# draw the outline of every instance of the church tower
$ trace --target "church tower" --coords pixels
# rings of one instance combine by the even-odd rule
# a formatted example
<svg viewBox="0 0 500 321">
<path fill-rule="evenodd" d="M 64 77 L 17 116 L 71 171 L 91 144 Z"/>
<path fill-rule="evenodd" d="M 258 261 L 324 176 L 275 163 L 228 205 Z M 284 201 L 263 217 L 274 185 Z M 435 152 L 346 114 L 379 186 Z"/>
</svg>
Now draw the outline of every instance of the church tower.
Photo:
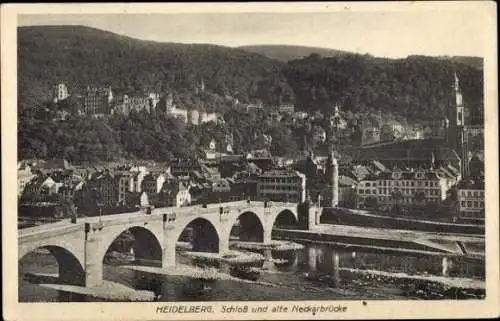
<svg viewBox="0 0 500 321">
<path fill-rule="evenodd" d="M 464 120 L 465 116 L 465 109 L 464 107 L 462 94 L 460 90 L 459 81 L 456 71 L 454 74 L 454 82 L 453 86 L 455 98 L 455 123 L 457 127 L 463 127 L 465 124 Z"/>
<path fill-rule="evenodd" d="M 461 162 L 461 169 L 460 169 L 462 178 L 468 177 L 469 172 L 468 167 L 468 149 L 465 132 L 465 107 L 463 101 L 463 97 L 460 88 L 459 79 L 455 71 L 454 76 L 454 82 L 452 86 L 454 97 L 454 102 L 451 109 L 452 111 L 451 119 L 446 138 L 448 146 L 456 151 L 456 153 L 460 156 Z"/>
</svg>

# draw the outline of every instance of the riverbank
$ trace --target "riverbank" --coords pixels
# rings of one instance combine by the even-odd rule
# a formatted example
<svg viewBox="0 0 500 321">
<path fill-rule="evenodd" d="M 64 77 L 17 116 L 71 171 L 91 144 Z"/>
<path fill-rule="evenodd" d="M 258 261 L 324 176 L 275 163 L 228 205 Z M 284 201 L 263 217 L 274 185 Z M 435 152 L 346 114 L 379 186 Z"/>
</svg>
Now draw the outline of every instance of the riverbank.
<svg viewBox="0 0 500 321">
<path fill-rule="evenodd" d="M 329 224 L 366 227 L 393 229 L 401 229 L 424 232 L 445 233 L 450 233 L 476 235 L 484 235 L 485 231 L 484 225 L 472 224 L 465 224 L 449 223 L 403 217 L 395 217 L 375 214 L 364 210 L 360 210 L 344 208 L 324 208 L 321 217 L 320 223 Z"/>
<path fill-rule="evenodd" d="M 154 292 L 142 290 L 137 290 L 120 283 L 104 280 L 102 284 L 94 287 L 88 287 L 65 284 L 49 283 L 40 283 L 39 285 L 42 287 L 69 293 L 74 293 L 87 296 L 94 299 L 106 301 L 126 302 L 145 301 L 154 301 Z M 58 279 L 58 274 L 43 274 L 34 274 L 35 277 L 47 279 Z"/>
<path fill-rule="evenodd" d="M 249 250 L 263 250 L 282 251 L 286 251 L 301 250 L 304 246 L 295 242 L 279 240 L 273 240 L 269 243 L 235 241 L 230 243 L 230 246 L 233 246 L 238 249 Z"/>
<path fill-rule="evenodd" d="M 231 276 L 230 274 L 222 272 L 215 268 L 211 268 L 207 267 L 203 268 L 184 264 L 178 264 L 174 266 L 163 268 L 147 266 L 128 265 L 119 267 L 121 268 L 158 275 L 170 276 L 185 277 L 191 279 L 195 279 L 209 281 L 231 281 L 243 283 L 264 285 L 274 287 L 278 287 L 279 285 L 267 282 L 248 280 Z"/>
<path fill-rule="evenodd" d="M 485 281 L 466 278 L 460 278 L 432 276 L 409 275 L 405 273 L 394 273 L 372 270 L 361 270 L 357 269 L 341 268 L 342 277 L 351 279 L 351 283 L 357 286 L 366 287 L 382 284 L 398 286 L 401 290 L 403 290 L 406 296 L 410 298 L 431 300 L 444 299 L 484 299 L 485 295 Z"/>
<path fill-rule="evenodd" d="M 284 240 L 304 242 L 312 242 L 320 244 L 330 244 L 336 246 L 385 251 L 402 252 L 410 252 L 434 255 L 465 256 L 473 259 L 484 260 L 484 237 L 476 236 L 453 235 L 428 232 L 405 230 L 400 230 L 381 228 L 372 228 L 355 226 L 322 224 L 313 227 L 309 230 L 277 229 L 273 230 L 273 238 Z"/>
</svg>

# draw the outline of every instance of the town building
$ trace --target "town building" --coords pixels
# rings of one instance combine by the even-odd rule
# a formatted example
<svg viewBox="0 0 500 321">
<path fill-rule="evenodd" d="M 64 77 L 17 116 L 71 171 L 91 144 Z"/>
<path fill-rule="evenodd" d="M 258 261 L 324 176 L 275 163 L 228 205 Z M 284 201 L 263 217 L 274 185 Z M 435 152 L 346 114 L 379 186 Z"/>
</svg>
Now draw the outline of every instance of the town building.
<svg viewBox="0 0 500 321">
<path fill-rule="evenodd" d="M 450 118 L 449 126 L 446 131 L 445 141 L 448 147 L 454 149 L 459 156 L 461 161 L 460 168 L 462 177 L 469 177 L 469 143 L 467 139 L 465 116 L 465 107 L 458 77 L 455 71 L 454 76 L 453 90 L 454 96 L 454 104 L 450 110 Z"/>
<path fill-rule="evenodd" d="M 395 141 L 387 143 L 381 143 L 370 146 L 363 146 L 353 153 L 353 159 L 356 164 L 366 164 L 374 160 L 378 161 L 390 168 L 396 167 L 403 168 L 416 168 L 420 167 L 425 168 L 445 166 L 450 165 L 455 168 L 461 168 L 461 160 L 453 148 L 443 145 L 443 141 L 438 139 L 424 139 L 420 140 L 415 140 Z"/>
<path fill-rule="evenodd" d="M 451 186 L 449 185 L 448 178 L 439 171 L 433 168 L 427 169 L 415 169 L 403 170 L 395 168 L 391 171 L 382 173 L 377 176 L 373 175 L 367 177 L 360 181 L 357 188 L 357 203 L 359 207 L 369 207 L 373 205 L 382 210 L 390 210 L 395 205 L 399 205 L 404 206 L 418 204 L 440 203 L 446 199 L 447 193 Z"/>
<path fill-rule="evenodd" d="M 54 195 L 57 196 L 58 190 L 63 184 L 58 184 L 48 175 L 42 175 L 35 176 L 30 182 L 26 184 L 21 197 L 21 202 L 35 202 L 46 201 Z"/>
<path fill-rule="evenodd" d="M 371 126 L 367 127 L 363 127 L 362 132 L 362 137 L 361 144 L 363 145 L 367 145 L 379 142 L 381 139 L 381 131 L 379 127 L 375 126 Z"/>
<path fill-rule="evenodd" d="M 190 206 L 191 202 L 191 195 L 190 190 L 191 186 L 182 182 L 179 182 L 178 189 L 176 196 L 176 207 Z"/>
<path fill-rule="evenodd" d="M 245 105 L 246 112 L 255 111 L 259 111 L 263 109 L 263 103 L 259 101 L 255 103 L 252 103 Z"/>
<path fill-rule="evenodd" d="M 306 179 L 305 175 L 297 171 L 277 170 L 270 170 L 265 172 L 258 177 L 257 193 L 259 198 L 265 200 L 288 202 L 296 202 L 298 203 L 306 201 Z"/>
<path fill-rule="evenodd" d="M 191 177 L 192 174 L 197 171 L 201 173 L 201 167 L 200 163 L 196 160 L 188 159 L 179 159 L 171 163 L 167 170 L 168 173 L 175 177 Z"/>
<path fill-rule="evenodd" d="M 280 113 L 293 114 L 295 111 L 295 105 L 292 103 L 283 103 L 278 106 L 278 109 Z"/>
<path fill-rule="evenodd" d="M 111 87 L 93 88 L 88 87 L 80 97 L 80 109 L 83 114 L 88 115 L 110 114 L 113 100 L 113 95 Z"/>
<path fill-rule="evenodd" d="M 485 198 L 484 181 L 483 177 L 478 179 L 467 179 L 463 180 L 458 184 L 457 189 L 457 197 L 459 209 L 459 219 L 467 221 L 484 221 L 485 217 Z"/>
<path fill-rule="evenodd" d="M 145 175 L 142 181 L 141 187 L 142 185 L 141 191 L 146 192 L 150 198 L 153 195 L 159 194 L 166 180 L 166 179 L 165 175 L 161 174 L 162 173 L 158 174 L 148 173 L 150 174 Z"/>
<path fill-rule="evenodd" d="M 313 141 L 316 145 L 317 144 L 325 143 L 327 137 L 326 136 L 326 132 L 321 126 L 315 125 L 313 128 L 312 134 L 313 136 Z"/>
<path fill-rule="evenodd" d="M 212 182 L 212 192 L 217 193 L 228 193 L 231 191 L 231 187 L 230 183 L 228 179 L 217 179 Z"/>
<path fill-rule="evenodd" d="M 383 141 L 389 141 L 402 138 L 404 133 L 404 128 L 402 124 L 396 121 L 389 121 L 382 125 L 381 129 L 380 130 L 380 140 Z"/>
<path fill-rule="evenodd" d="M 53 92 L 52 94 L 54 103 L 58 103 L 60 101 L 66 100 L 69 96 L 68 89 L 66 85 L 67 84 L 61 83 L 56 84 L 53 88 Z"/>
<path fill-rule="evenodd" d="M 69 163 L 66 159 L 60 158 L 53 158 L 55 159 L 50 159 L 40 163 L 38 167 L 36 168 L 38 169 L 43 173 L 50 173 L 57 170 L 66 171 L 74 170 L 73 169 L 73 167 L 70 162 Z"/>
<path fill-rule="evenodd" d="M 154 110 L 155 110 L 157 105 L 160 100 L 160 94 L 152 92 L 147 95 L 141 96 L 129 96 L 128 94 L 124 94 L 117 102 L 112 111 L 119 114 L 128 115 L 132 111 L 139 112 L 143 111 L 149 113 Z"/>
<path fill-rule="evenodd" d="M 419 125 L 410 125 L 404 129 L 404 132 L 402 138 L 404 140 L 417 140 L 424 139 L 424 132 L 423 128 Z"/>
<path fill-rule="evenodd" d="M 22 162 L 21 162 L 19 163 L 18 164 L 17 174 L 18 188 L 18 197 L 20 197 L 23 193 L 25 187 L 32 179 L 36 177 L 36 174 L 32 172 L 32 170 L 31 166 Z"/>
<path fill-rule="evenodd" d="M 330 118 L 330 126 L 335 129 L 344 129 L 347 127 L 347 123 L 343 118 L 340 113 L 340 106 L 337 104 L 335 104 L 334 108 L 334 112 L 332 116 Z"/>
</svg>

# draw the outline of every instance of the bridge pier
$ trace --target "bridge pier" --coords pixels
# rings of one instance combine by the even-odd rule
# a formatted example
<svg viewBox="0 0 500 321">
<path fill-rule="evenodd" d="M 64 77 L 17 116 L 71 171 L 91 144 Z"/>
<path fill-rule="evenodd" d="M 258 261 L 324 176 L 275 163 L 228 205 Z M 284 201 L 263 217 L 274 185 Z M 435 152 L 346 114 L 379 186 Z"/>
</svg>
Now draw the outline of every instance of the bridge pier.
<svg viewBox="0 0 500 321">
<path fill-rule="evenodd" d="M 336 287 L 339 286 L 340 282 L 340 256 L 338 252 L 334 250 L 333 249 L 332 255 L 333 275 L 334 286 Z"/>
<path fill-rule="evenodd" d="M 85 287 L 91 287 L 101 285 L 103 282 L 103 263 L 100 256 L 96 254 L 101 252 L 101 245 L 100 238 L 94 235 L 89 233 L 89 237 L 85 242 Z"/>
<path fill-rule="evenodd" d="M 272 252 L 270 249 L 266 249 L 265 251 L 264 249 L 265 262 L 264 260 L 263 268 L 267 270 L 274 270 L 275 266 L 274 262 L 273 261 Z"/>
<path fill-rule="evenodd" d="M 272 240 L 272 226 L 267 226 L 267 228 L 264 228 L 263 239 L 263 243 L 266 244 L 270 244 Z"/>
<path fill-rule="evenodd" d="M 317 253 L 316 248 L 311 246 L 311 247 L 308 248 L 308 262 L 309 270 L 312 272 L 316 272 L 317 268 Z"/>
<path fill-rule="evenodd" d="M 223 255 L 229 251 L 229 235 L 221 235 L 219 238 L 219 254 L 222 255 Z"/>
<path fill-rule="evenodd" d="M 176 246 L 177 240 L 176 240 L 169 238 L 170 233 L 173 233 L 167 229 L 164 228 L 163 233 L 163 237 L 162 260 L 162 268 L 166 268 L 168 267 L 175 266 L 176 262 Z"/>
</svg>

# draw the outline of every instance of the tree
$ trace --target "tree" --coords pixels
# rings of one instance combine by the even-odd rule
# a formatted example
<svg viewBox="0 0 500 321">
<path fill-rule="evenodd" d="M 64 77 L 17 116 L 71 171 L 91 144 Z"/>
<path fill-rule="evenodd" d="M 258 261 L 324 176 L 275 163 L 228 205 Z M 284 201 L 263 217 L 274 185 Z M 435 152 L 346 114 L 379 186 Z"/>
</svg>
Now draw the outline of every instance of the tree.
<svg viewBox="0 0 500 321">
<path fill-rule="evenodd" d="M 426 197 L 424 191 L 419 190 L 419 191 L 416 192 L 414 198 L 415 196 L 415 201 L 418 203 L 424 203 L 426 201 Z"/>
<path fill-rule="evenodd" d="M 364 202 L 365 207 L 369 209 L 374 210 L 378 209 L 378 200 L 377 198 L 373 196 L 370 196 L 365 199 L 365 204 Z"/>
<path fill-rule="evenodd" d="M 391 212 L 393 215 L 397 215 L 401 214 L 402 210 L 401 203 L 402 198 L 403 200 L 403 195 L 401 191 L 398 189 L 396 189 L 392 191 L 391 196 L 393 203 L 391 210 Z"/>
</svg>

